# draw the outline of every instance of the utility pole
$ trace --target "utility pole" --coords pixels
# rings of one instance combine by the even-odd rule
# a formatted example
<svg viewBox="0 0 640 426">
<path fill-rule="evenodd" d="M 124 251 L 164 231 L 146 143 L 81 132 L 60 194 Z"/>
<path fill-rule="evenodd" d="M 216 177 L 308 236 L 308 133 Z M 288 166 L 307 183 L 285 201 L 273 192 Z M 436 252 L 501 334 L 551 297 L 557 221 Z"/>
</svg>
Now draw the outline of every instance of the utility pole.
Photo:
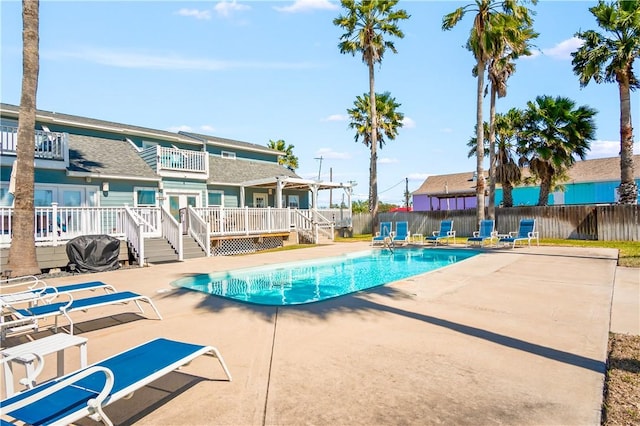
<svg viewBox="0 0 640 426">
<path fill-rule="evenodd" d="M 330 189 L 330 193 L 329 206 L 330 210 L 332 207 L 332 189 Z M 329 179 L 331 183 L 332 181 L 332 166 L 330 169 L 330 175 Z"/>
<path fill-rule="evenodd" d="M 409 200 L 408 181 L 408 177 L 404 179 L 406 184 L 405 189 L 405 206 L 407 209 L 408 212 L 409 208 Z"/>
<path fill-rule="evenodd" d="M 319 166 L 318 179 L 316 180 L 320 181 L 321 173 L 322 163 L 323 157 L 322 155 L 319 157 L 313 159 L 318 160 L 319 160 Z"/>
</svg>

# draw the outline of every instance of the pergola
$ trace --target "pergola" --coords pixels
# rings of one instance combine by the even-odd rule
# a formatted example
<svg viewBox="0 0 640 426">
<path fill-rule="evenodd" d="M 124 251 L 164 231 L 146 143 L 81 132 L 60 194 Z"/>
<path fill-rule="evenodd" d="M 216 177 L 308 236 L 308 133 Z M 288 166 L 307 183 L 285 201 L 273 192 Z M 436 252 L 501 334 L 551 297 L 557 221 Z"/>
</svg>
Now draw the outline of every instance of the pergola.
<svg viewBox="0 0 640 426">
<path fill-rule="evenodd" d="M 286 176 L 271 177 L 242 182 L 240 187 L 242 207 L 244 207 L 244 202 L 245 196 L 244 192 L 246 187 L 256 187 L 260 188 L 271 189 L 275 191 L 275 206 L 282 206 L 282 194 L 284 189 L 309 190 L 312 195 L 312 207 L 317 210 L 317 203 L 318 191 L 323 190 L 343 189 L 347 197 L 347 203 L 349 210 L 351 210 L 353 187 L 352 183 L 344 183 L 320 181 Z"/>
</svg>

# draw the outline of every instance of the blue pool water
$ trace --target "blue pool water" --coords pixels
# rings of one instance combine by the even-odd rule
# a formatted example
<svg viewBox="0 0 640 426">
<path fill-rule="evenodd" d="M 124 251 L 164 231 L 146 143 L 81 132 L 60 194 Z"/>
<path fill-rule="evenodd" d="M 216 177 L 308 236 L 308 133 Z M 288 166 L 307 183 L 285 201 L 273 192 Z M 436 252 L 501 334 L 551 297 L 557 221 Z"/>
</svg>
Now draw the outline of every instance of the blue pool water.
<svg viewBox="0 0 640 426">
<path fill-rule="evenodd" d="M 470 258 L 479 252 L 471 250 L 408 248 L 391 251 L 384 249 L 352 253 L 344 256 L 285 263 L 198 275 L 173 281 L 172 285 L 244 302 L 263 305 L 279 306 L 312 303 L 382 285 L 427 272 Z"/>
</svg>

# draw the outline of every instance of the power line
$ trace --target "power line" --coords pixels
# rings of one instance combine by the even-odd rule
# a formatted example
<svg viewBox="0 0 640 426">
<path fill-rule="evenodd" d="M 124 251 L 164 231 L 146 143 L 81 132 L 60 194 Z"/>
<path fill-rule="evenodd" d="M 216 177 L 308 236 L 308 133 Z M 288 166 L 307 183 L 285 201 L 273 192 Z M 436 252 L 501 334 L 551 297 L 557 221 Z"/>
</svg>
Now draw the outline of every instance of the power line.
<svg viewBox="0 0 640 426">
<path fill-rule="evenodd" d="M 379 194 L 381 194 L 389 191 L 393 189 L 399 185 L 405 182 L 405 178 L 403 178 L 403 179 L 391 187 L 383 191 L 379 191 Z"/>
</svg>

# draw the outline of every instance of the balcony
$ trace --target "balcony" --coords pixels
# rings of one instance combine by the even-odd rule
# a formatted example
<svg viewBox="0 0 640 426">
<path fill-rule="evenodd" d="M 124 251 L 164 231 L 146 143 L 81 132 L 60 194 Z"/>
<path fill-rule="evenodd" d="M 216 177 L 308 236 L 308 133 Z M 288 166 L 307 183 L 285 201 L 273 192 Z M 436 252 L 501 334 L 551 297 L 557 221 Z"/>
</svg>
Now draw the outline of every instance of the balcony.
<svg viewBox="0 0 640 426">
<path fill-rule="evenodd" d="M 188 150 L 158 146 L 153 146 L 142 151 L 141 155 L 145 160 L 160 176 L 167 177 L 178 177 L 182 178 L 187 177 L 206 179 L 209 171 L 208 154 L 202 151 Z"/>
<path fill-rule="evenodd" d="M 68 134 L 65 133 L 35 130 L 35 134 L 34 157 L 36 161 L 36 166 L 44 168 L 65 168 L 68 163 Z M 17 156 L 18 132 L 18 128 L 10 126 L 0 126 L 0 156 L 4 157 Z"/>
</svg>

